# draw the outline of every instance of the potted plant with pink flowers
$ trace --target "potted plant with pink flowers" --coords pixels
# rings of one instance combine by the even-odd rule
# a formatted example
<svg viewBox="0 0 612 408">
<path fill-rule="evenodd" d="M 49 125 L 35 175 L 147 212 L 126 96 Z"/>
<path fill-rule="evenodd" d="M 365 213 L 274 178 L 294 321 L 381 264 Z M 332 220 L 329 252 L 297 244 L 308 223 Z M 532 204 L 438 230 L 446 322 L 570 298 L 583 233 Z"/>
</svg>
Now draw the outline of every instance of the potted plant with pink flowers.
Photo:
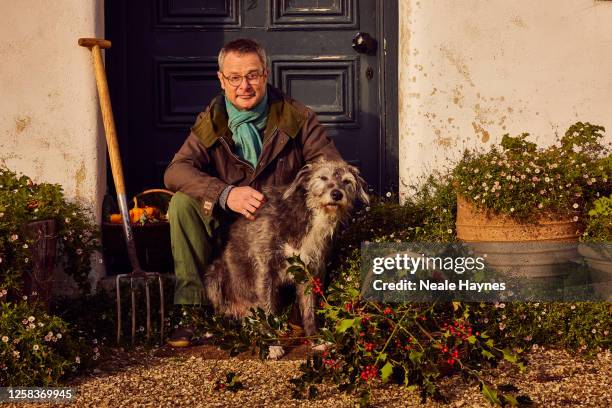
<svg viewBox="0 0 612 408">
<path fill-rule="evenodd" d="M 583 224 L 589 204 L 611 188 L 612 176 L 610 165 L 610 144 L 604 143 L 604 127 L 578 122 L 570 127 L 556 143 L 548 147 L 538 147 L 535 143 L 528 141 L 529 134 L 525 133 L 515 137 L 504 135 L 500 146 L 493 146 L 487 151 L 466 151 L 462 159 L 455 168 L 453 174 L 458 194 L 457 221 L 457 238 L 470 242 L 577 242 L 584 228 Z M 567 251 L 567 247 L 563 247 L 562 252 L 550 253 L 551 262 L 558 262 L 560 258 L 567 260 L 576 256 L 575 251 Z"/>
</svg>

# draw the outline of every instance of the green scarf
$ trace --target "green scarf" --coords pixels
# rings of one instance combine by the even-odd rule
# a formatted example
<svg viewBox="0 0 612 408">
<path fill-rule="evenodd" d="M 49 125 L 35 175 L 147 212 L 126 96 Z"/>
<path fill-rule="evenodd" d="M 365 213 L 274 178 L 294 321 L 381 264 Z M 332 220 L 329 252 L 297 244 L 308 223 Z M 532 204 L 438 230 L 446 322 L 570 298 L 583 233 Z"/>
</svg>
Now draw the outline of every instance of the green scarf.
<svg viewBox="0 0 612 408">
<path fill-rule="evenodd" d="M 262 147 L 262 141 L 259 133 L 266 127 L 267 119 L 268 98 L 267 97 L 267 92 L 263 99 L 252 110 L 238 110 L 225 96 L 225 103 L 228 116 L 228 125 L 232 133 L 232 137 L 236 145 L 238 155 L 245 160 L 252 164 L 255 169 Z"/>
</svg>

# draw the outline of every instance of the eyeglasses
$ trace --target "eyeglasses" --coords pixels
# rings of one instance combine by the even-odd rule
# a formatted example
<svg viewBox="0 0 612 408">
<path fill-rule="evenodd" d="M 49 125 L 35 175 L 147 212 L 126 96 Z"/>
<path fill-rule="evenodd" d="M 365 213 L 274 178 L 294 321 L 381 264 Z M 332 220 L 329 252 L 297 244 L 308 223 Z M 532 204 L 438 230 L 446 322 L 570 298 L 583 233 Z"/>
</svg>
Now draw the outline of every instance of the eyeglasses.
<svg viewBox="0 0 612 408">
<path fill-rule="evenodd" d="M 233 74 L 228 77 L 221 73 L 221 74 L 232 86 L 237 87 L 241 85 L 243 81 L 243 78 L 245 78 L 249 84 L 257 84 L 264 75 L 264 71 L 252 71 L 243 76 L 241 75 Z"/>
</svg>

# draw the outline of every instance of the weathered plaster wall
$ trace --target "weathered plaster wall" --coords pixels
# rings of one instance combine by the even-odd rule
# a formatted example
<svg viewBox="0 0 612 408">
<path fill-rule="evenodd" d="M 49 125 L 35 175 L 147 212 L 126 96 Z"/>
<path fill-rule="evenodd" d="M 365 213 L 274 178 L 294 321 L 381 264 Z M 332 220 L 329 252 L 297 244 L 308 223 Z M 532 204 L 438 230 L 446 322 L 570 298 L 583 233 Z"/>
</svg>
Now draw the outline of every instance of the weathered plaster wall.
<svg viewBox="0 0 612 408">
<path fill-rule="evenodd" d="M 409 192 L 408 185 L 417 181 L 419 176 L 451 164 L 464 149 L 498 142 L 504 133 L 516 134 L 526 131 L 543 146 L 552 143 L 556 134 L 562 134 L 569 125 L 579 120 L 602 125 L 608 129 L 608 138 L 612 140 L 612 9 L 612 2 L 589 0 L 400 0 L 399 4 L 400 52 L 399 82 L 400 158 L 400 193 L 404 196 Z"/>
<path fill-rule="evenodd" d="M 0 115 L 0 164 L 28 175 L 36 182 L 61 183 L 68 198 L 80 200 L 94 211 L 98 221 L 105 183 L 105 150 L 98 111 L 97 96 L 89 51 L 77 45 L 78 37 L 103 36 L 103 0 L 21 0 L 2 2 L 0 17 Z"/>
</svg>

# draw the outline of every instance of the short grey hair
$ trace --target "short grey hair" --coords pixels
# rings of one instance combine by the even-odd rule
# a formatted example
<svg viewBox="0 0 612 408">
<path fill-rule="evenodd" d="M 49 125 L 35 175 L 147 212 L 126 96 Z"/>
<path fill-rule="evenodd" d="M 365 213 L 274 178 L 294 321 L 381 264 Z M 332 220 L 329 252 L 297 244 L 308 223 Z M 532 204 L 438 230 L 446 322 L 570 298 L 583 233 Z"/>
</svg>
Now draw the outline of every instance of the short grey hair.
<svg viewBox="0 0 612 408">
<path fill-rule="evenodd" d="M 226 55 L 231 52 L 235 52 L 241 54 L 253 53 L 257 54 L 265 70 L 267 67 L 267 58 L 265 49 L 256 41 L 251 39 L 244 38 L 240 38 L 229 42 L 223 46 L 218 55 L 218 60 L 219 70 L 222 71 L 223 67 L 223 62 Z"/>
</svg>

